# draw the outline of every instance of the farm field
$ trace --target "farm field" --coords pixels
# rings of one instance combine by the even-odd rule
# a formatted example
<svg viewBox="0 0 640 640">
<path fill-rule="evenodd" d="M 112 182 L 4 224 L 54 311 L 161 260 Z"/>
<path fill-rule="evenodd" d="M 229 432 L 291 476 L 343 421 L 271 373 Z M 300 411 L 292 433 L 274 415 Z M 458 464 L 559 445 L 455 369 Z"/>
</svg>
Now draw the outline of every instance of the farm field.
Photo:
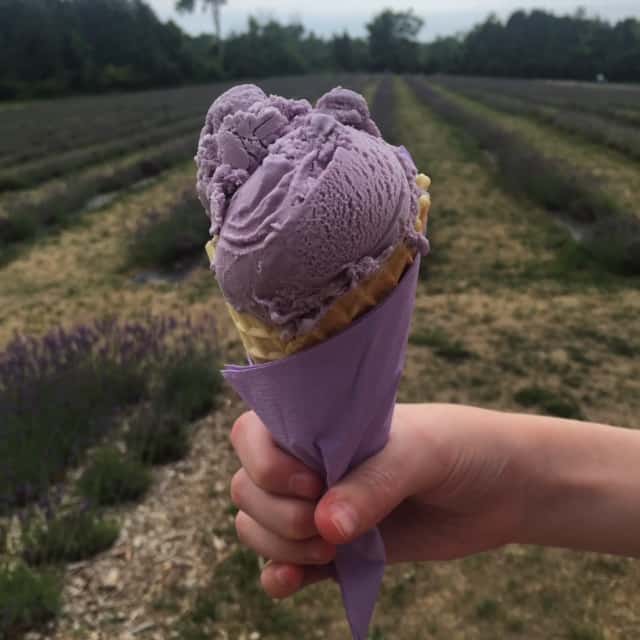
<svg viewBox="0 0 640 640">
<path fill-rule="evenodd" d="M 0 608 L 3 595 L 14 604 L 0 611 L 0 639 L 29 638 L 73 639 L 344 638 L 348 632 L 336 587 L 318 584 L 284 603 L 271 602 L 258 588 L 259 559 L 237 545 L 227 485 L 237 466 L 227 435 L 243 405 L 215 373 L 222 362 L 242 362 L 243 352 L 203 253 L 208 223 L 194 193 L 195 171 L 192 156 L 207 106 L 228 85 L 0 106 L 0 437 L 0 459 L 12 461 L 0 471 Z M 640 88 L 439 77 L 349 75 L 275 78 L 259 83 L 268 92 L 313 99 L 337 83 L 364 92 L 386 139 L 407 146 L 419 168 L 432 177 L 431 254 L 423 268 L 400 398 L 403 402 L 459 402 L 500 409 L 546 413 L 640 428 L 640 209 L 635 196 L 640 176 Z M 372 640 L 473 640 L 627 640 L 640 628 L 640 568 L 631 559 L 515 546 L 455 562 L 395 566 L 388 570 L 372 627 Z M 9 596 L 15 589 L 2 566 L 22 566 L 25 598 L 34 605 L 30 616 Z"/>
</svg>

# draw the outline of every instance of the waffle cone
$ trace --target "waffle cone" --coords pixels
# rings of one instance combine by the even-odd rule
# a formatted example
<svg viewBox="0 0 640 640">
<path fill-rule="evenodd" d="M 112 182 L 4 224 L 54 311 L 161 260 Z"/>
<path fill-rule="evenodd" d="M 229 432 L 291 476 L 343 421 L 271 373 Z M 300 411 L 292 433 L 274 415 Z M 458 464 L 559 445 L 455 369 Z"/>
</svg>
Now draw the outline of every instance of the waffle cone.
<svg viewBox="0 0 640 640">
<path fill-rule="evenodd" d="M 254 363 L 263 363 L 278 360 L 318 344 L 348 327 L 353 321 L 377 305 L 396 287 L 406 270 L 415 261 L 416 251 L 401 243 L 374 274 L 334 301 L 327 311 L 310 332 L 287 341 L 282 339 L 280 328 L 268 324 L 249 314 L 237 312 L 231 305 L 227 304 L 228 311 L 235 325 L 247 353 Z M 428 193 L 421 196 L 419 202 L 419 214 L 415 227 L 421 231 L 425 231 L 431 201 Z M 426 176 L 420 175 L 417 182 L 420 187 L 427 188 L 430 182 Z"/>
</svg>

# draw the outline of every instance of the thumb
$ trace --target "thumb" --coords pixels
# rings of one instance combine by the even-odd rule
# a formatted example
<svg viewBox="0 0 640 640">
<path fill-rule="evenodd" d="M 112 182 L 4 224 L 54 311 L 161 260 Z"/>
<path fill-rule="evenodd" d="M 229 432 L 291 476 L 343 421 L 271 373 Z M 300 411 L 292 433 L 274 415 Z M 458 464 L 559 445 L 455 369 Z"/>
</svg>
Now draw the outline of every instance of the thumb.
<svg viewBox="0 0 640 640">
<path fill-rule="evenodd" d="M 415 465 L 411 464 L 409 458 L 415 457 L 402 442 L 402 438 L 392 432 L 391 438 L 384 449 L 357 467 L 326 493 L 317 505 L 314 516 L 316 526 L 321 536 L 330 544 L 342 544 L 350 542 L 374 527 L 408 496 L 414 491 Z"/>
</svg>

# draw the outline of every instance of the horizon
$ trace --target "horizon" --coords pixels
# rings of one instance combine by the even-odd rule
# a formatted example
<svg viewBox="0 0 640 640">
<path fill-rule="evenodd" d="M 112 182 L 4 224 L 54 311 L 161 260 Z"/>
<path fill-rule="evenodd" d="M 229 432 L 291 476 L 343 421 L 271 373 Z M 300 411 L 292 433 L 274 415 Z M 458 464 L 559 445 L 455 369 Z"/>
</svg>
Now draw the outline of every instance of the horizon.
<svg viewBox="0 0 640 640">
<path fill-rule="evenodd" d="M 447 11 L 432 11 L 427 0 L 420 0 L 392 7 L 398 11 L 413 7 L 415 13 L 424 19 L 426 23 L 418 38 L 424 42 L 467 31 L 494 12 L 502 20 L 518 9 L 526 10 L 541 9 L 557 15 L 573 14 L 580 7 L 584 7 L 590 17 L 599 17 L 610 22 L 615 22 L 627 18 L 640 18 L 637 2 L 626 0 L 614 2 L 576 2 L 572 0 L 558 0 L 554 2 L 540 2 L 504 0 L 465 0 L 457 3 L 455 9 Z M 300 11 L 298 0 L 280 0 L 276 3 L 267 3 L 263 0 L 230 0 L 222 9 L 223 34 L 227 37 L 232 31 L 245 31 L 249 15 L 265 19 L 274 18 L 283 23 L 301 22 L 307 30 L 326 37 L 346 30 L 353 38 L 366 35 L 366 24 L 374 14 L 390 6 L 389 0 L 351 0 L 347 6 L 338 0 L 325 0 L 320 7 L 313 7 L 312 11 Z M 192 36 L 212 32 L 212 22 L 210 14 L 198 9 L 191 14 L 179 14 L 174 8 L 175 0 L 146 0 L 163 21 L 171 19 Z"/>
</svg>

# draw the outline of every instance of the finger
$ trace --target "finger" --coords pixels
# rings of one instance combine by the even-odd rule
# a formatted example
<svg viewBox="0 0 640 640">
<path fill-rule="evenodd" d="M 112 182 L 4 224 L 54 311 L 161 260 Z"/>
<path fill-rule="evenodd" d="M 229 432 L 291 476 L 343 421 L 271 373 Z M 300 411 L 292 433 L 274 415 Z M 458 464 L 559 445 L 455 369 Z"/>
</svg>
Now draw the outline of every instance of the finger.
<svg viewBox="0 0 640 640">
<path fill-rule="evenodd" d="M 315 502 L 293 498 L 286 498 L 264 491 L 253 482 L 243 467 L 233 477 L 231 483 L 231 497 L 233 502 L 239 509 L 247 514 L 267 529 L 283 538 L 291 540 L 303 540 L 319 535 L 314 520 Z"/>
<path fill-rule="evenodd" d="M 296 496 L 314 500 L 319 498 L 324 490 L 324 483 L 318 474 L 277 446 L 265 426 L 254 412 L 249 412 L 242 415 L 235 423 L 231 432 L 231 441 L 242 464 L 256 485 L 269 492 L 287 496 Z"/>
<path fill-rule="evenodd" d="M 291 541 L 283 538 L 265 528 L 244 512 L 240 511 L 236 517 L 236 531 L 241 542 L 255 551 L 260 555 L 272 559 L 277 562 L 306 565 L 311 564 L 323 565 L 331 562 L 335 556 L 336 551 L 335 546 L 331 545 L 318 536 L 304 541 Z"/>
<path fill-rule="evenodd" d="M 333 577 L 333 571 L 331 565 L 315 566 L 304 566 L 275 563 L 269 563 L 261 573 L 261 583 L 267 594 L 273 598 L 280 599 L 289 597 L 305 587 Z"/>
<path fill-rule="evenodd" d="M 391 432 L 389 442 L 381 452 L 365 461 L 325 494 L 316 508 L 315 517 L 316 526 L 324 539 L 334 544 L 343 544 L 351 541 L 375 526 L 383 519 L 403 500 L 415 490 L 419 468 L 425 464 L 423 446 L 415 439 L 419 436 L 411 430 L 396 430 Z"/>
</svg>

